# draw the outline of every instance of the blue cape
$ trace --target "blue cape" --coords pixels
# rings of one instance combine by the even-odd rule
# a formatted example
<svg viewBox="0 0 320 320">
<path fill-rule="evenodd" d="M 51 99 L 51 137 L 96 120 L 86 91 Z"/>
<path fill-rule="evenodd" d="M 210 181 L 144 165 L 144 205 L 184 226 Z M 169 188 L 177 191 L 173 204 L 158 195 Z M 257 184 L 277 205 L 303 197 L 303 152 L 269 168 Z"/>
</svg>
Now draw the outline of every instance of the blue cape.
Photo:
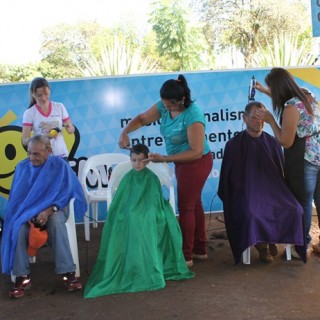
<svg viewBox="0 0 320 320">
<path fill-rule="evenodd" d="M 87 208 L 86 200 L 80 183 L 76 175 L 65 160 L 51 155 L 44 164 L 36 167 L 32 165 L 29 159 L 25 159 L 18 164 L 16 168 L 8 201 L 6 210 L 2 240 L 1 254 L 2 262 L 2 272 L 10 274 L 13 264 L 15 252 L 20 226 L 34 216 L 38 214 L 45 209 L 55 204 L 59 208 L 63 208 L 67 207 L 70 200 L 75 197 L 75 214 L 76 218 L 82 218 Z"/>
</svg>

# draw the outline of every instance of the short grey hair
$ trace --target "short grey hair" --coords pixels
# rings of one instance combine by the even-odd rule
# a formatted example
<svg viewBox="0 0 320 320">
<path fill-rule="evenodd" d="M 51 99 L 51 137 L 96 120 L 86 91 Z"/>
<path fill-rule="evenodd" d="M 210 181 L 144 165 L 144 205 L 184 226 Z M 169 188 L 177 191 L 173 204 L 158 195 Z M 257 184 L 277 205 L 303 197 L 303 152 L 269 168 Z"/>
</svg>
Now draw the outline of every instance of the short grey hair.
<svg viewBox="0 0 320 320">
<path fill-rule="evenodd" d="M 28 142 L 28 147 L 31 144 L 40 144 L 44 145 L 44 146 L 47 150 L 51 149 L 50 139 L 43 135 L 35 135 L 30 138 Z"/>
</svg>

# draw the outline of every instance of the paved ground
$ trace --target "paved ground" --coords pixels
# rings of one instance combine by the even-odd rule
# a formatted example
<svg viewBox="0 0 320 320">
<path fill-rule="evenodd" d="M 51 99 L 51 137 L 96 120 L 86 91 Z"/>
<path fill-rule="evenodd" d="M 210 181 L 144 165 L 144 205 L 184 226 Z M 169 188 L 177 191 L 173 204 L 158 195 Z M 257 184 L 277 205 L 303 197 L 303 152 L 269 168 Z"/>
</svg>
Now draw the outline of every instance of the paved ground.
<svg viewBox="0 0 320 320">
<path fill-rule="evenodd" d="M 65 319 L 156 320 L 176 320 L 243 319 L 295 319 L 303 320 L 320 319 L 320 257 L 312 254 L 306 265 L 297 260 L 286 261 L 279 255 L 272 264 L 268 265 L 259 262 L 255 248 L 251 249 L 251 265 L 234 265 L 228 241 L 225 239 L 224 224 L 219 221 L 223 218 L 216 215 L 208 216 L 208 261 L 197 262 L 192 269 L 197 275 L 194 279 L 178 282 L 168 282 L 165 289 L 151 292 L 112 295 L 94 299 L 83 299 L 82 292 L 67 293 L 60 278 L 53 274 L 53 262 L 50 248 L 41 248 L 36 265 L 32 265 L 32 277 L 33 287 L 22 300 L 11 300 L 7 297 L 10 286 L 10 278 L 1 274 L 0 278 L 0 319 L 42 319 L 57 319 L 61 320 Z M 85 284 L 97 254 L 102 225 L 97 229 L 91 229 L 92 240 L 88 243 L 84 241 L 83 225 L 77 226 L 82 280 Z M 314 222 L 313 231 L 314 240 L 320 235 Z"/>
</svg>

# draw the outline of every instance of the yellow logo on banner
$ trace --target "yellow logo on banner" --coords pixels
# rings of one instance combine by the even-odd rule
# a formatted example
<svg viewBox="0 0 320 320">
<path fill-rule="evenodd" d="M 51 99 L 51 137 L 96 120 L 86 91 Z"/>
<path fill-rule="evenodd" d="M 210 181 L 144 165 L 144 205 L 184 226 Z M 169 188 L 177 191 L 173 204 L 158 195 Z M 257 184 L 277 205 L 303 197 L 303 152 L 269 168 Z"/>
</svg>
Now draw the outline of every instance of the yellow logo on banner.
<svg viewBox="0 0 320 320">
<path fill-rule="evenodd" d="M 301 68 L 287 69 L 293 76 L 298 78 L 304 81 L 309 83 L 314 86 L 318 88 L 320 88 L 320 70 L 316 68 L 312 67 L 314 68 Z"/>
<path fill-rule="evenodd" d="M 0 160 L 1 164 L 0 171 L 0 195 L 4 197 L 4 198 L 8 198 L 9 193 L 11 186 L 12 180 L 16 165 L 27 156 L 26 152 L 21 142 L 21 136 L 22 128 L 18 126 L 8 125 L 15 120 L 16 120 L 17 116 L 10 110 L 0 119 Z"/>
<path fill-rule="evenodd" d="M 27 157 L 27 153 L 21 141 L 22 135 L 22 127 L 9 124 L 17 119 L 17 117 L 15 113 L 10 110 L 0 119 L 0 164 L 1 162 L 0 171 L 0 196 L 6 199 L 8 198 L 15 169 L 18 163 Z M 64 128 L 62 132 L 71 157 L 73 158 L 80 141 L 80 136 L 77 128 L 74 134 L 68 134 Z"/>
</svg>

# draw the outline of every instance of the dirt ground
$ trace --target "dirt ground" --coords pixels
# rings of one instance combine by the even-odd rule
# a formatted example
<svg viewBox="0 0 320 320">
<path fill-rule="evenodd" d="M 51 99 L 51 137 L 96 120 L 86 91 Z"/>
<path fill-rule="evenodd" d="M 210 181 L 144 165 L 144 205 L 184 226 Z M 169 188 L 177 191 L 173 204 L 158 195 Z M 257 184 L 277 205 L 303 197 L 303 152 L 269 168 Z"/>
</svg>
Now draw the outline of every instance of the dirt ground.
<svg viewBox="0 0 320 320">
<path fill-rule="evenodd" d="M 251 265 L 234 265 L 229 243 L 226 239 L 222 215 L 207 215 L 208 235 L 208 260 L 196 262 L 191 269 L 197 274 L 194 279 L 179 282 L 169 281 L 164 289 L 156 291 L 111 295 L 93 299 L 83 299 L 83 291 L 67 293 L 60 278 L 53 273 L 54 267 L 50 247 L 42 248 L 38 254 L 37 263 L 32 266 L 32 287 L 22 299 L 14 300 L 8 298 L 8 291 L 11 286 L 9 276 L 0 275 L 0 319 L 22 319 L 61 320 L 65 319 L 156 320 L 168 319 L 199 320 L 220 319 L 224 320 L 239 319 L 295 319 L 303 320 L 320 319 L 320 257 L 311 253 L 306 264 L 298 260 L 286 261 L 280 254 L 272 264 L 267 265 L 259 261 L 256 249 L 251 248 Z M 82 283 L 85 284 L 96 258 L 103 224 L 101 223 L 97 229 L 91 229 L 91 242 L 85 242 L 83 225 L 77 225 Z M 312 233 L 314 240 L 318 240 L 319 232 L 314 218 Z"/>
</svg>

